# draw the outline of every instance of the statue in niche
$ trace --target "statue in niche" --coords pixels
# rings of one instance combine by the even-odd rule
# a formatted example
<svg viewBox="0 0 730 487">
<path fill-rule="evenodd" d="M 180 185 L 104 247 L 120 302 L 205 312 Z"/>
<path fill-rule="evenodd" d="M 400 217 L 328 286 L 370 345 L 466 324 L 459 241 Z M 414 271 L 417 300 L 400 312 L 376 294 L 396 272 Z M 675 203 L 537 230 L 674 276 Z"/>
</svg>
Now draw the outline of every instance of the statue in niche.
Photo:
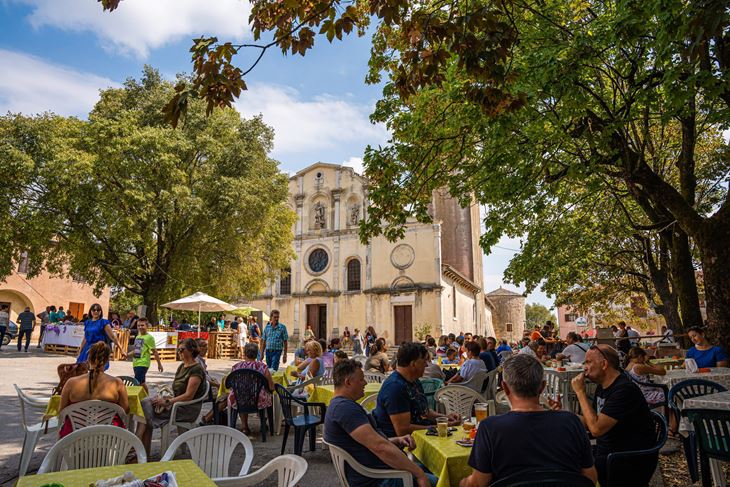
<svg viewBox="0 0 730 487">
<path fill-rule="evenodd" d="M 325 210 L 325 206 L 321 202 L 317 202 L 314 207 L 314 213 L 315 229 L 323 229 L 326 227 Z"/>
<path fill-rule="evenodd" d="M 356 204 L 351 206 L 350 211 L 350 224 L 354 226 L 354 225 L 358 225 L 360 217 L 360 207 Z"/>
</svg>

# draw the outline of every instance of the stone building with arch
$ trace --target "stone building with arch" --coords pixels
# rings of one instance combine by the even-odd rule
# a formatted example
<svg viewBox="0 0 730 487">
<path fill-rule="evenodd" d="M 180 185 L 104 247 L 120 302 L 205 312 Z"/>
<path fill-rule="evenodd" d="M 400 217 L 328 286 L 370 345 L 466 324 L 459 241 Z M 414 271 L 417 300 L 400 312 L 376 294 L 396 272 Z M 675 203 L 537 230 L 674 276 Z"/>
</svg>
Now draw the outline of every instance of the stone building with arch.
<svg viewBox="0 0 730 487">
<path fill-rule="evenodd" d="M 294 231 L 293 249 L 296 256 L 289 270 L 267 285 L 263 293 L 252 300 L 251 305 L 267 312 L 279 308 L 282 320 L 294 337 L 300 336 L 307 324 L 311 325 L 316 336 L 328 339 L 341 334 L 345 326 L 363 331 L 370 325 L 391 343 L 414 339 L 417 331 L 429 327 L 432 335 L 462 331 L 482 334 L 491 333 L 491 314 L 485 304 L 483 287 L 482 254 L 478 244 L 480 233 L 479 211 L 476 204 L 463 210 L 446 192 L 434 192 L 431 208 L 434 223 L 409 222 L 403 239 L 393 243 L 380 236 L 363 245 L 359 237 L 360 219 L 367 218 L 368 200 L 368 181 L 351 168 L 333 164 L 317 163 L 297 172 L 289 181 L 290 205 L 297 215 Z"/>
<path fill-rule="evenodd" d="M 93 303 L 99 303 L 102 307 L 105 317 L 109 316 L 110 288 L 104 288 L 100 296 L 95 296 L 92 287 L 79 280 L 51 276 L 45 271 L 33 278 L 28 278 L 25 271 L 27 267 L 27 259 L 20 261 L 10 276 L 0 283 L 0 305 L 9 305 L 10 320 L 17 322 L 17 316 L 27 306 L 36 314 L 44 311 L 47 306 L 53 305 L 57 307 L 63 306 L 66 313 L 70 313 L 79 318 L 88 311 Z M 34 337 L 40 333 L 40 326 L 35 326 Z"/>
</svg>

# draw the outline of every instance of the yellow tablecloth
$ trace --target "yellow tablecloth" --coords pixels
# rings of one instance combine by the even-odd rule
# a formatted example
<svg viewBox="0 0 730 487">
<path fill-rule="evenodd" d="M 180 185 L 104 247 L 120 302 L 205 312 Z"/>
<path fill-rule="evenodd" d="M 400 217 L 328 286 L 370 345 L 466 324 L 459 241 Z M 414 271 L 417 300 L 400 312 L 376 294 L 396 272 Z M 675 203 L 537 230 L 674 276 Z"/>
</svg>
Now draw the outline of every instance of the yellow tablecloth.
<svg viewBox="0 0 730 487">
<path fill-rule="evenodd" d="M 144 413 L 140 402 L 147 397 L 147 392 L 140 386 L 126 386 L 129 404 L 129 413 L 144 419 Z M 61 395 L 53 395 L 48 404 L 45 414 L 46 418 L 54 417 L 60 414 Z"/>
<path fill-rule="evenodd" d="M 459 368 L 459 364 L 440 364 L 439 366 L 443 369 L 452 369 L 456 368 L 457 369 Z"/>
<path fill-rule="evenodd" d="M 464 437 L 463 427 L 457 427 L 457 431 L 453 432 L 451 437 L 426 436 L 426 430 L 415 431 L 412 435 L 416 443 L 416 448 L 413 452 L 414 456 L 435 475 L 440 477 L 436 487 L 458 487 L 460 480 L 471 474 L 472 470 L 468 464 L 471 448 L 459 446 L 454 442 Z"/>
<path fill-rule="evenodd" d="M 155 462 L 143 464 L 134 464 L 65 471 L 38 475 L 30 475 L 22 477 L 18 480 L 16 487 L 38 487 L 42 485 L 54 483 L 61 484 L 65 487 L 86 487 L 98 480 L 103 480 L 121 475 L 128 471 L 134 473 L 137 478 L 144 479 L 161 473 L 165 471 L 172 471 L 175 475 L 177 483 L 180 487 L 215 487 L 215 483 L 191 460 L 178 460 L 165 462 Z"/>
<path fill-rule="evenodd" d="M 308 399 L 309 402 L 321 402 L 328 406 L 334 396 L 334 385 L 325 385 L 323 386 L 317 386 L 313 394 Z M 365 387 L 364 397 L 360 399 L 360 401 L 369 395 L 379 393 L 382 383 L 368 383 Z"/>
</svg>

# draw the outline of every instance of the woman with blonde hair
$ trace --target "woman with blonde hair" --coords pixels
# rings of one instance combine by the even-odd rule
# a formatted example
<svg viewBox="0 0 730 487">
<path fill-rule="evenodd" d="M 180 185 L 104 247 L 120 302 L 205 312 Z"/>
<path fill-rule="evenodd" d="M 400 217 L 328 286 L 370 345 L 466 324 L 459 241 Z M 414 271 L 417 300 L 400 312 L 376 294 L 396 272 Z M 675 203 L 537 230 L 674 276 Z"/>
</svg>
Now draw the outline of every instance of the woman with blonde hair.
<svg viewBox="0 0 730 487">
<path fill-rule="evenodd" d="M 61 411 L 68 406 L 80 402 L 90 400 L 99 400 L 119 405 L 125 412 L 129 411 L 128 397 L 126 387 L 120 379 L 105 373 L 105 369 L 109 362 L 111 350 L 105 342 L 97 342 L 89 347 L 88 354 L 89 374 L 70 378 L 63 387 L 60 407 Z M 63 437 L 74 430 L 68 417 L 59 431 L 59 437 Z M 116 416 L 111 423 L 116 426 L 125 427 L 123 418 Z"/>
<path fill-rule="evenodd" d="M 291 375 L 298 378 L 300 382 L 306 380 L 306 379 L 320 376 L 324 374 L 325 368 L 322 358 L 323 352 L 322 347 L 318 341 L 312 340 L 305 345 L 304 349 L 308 358 L 298 365 L 297 370 L 292 372 Z"/>
</svg>

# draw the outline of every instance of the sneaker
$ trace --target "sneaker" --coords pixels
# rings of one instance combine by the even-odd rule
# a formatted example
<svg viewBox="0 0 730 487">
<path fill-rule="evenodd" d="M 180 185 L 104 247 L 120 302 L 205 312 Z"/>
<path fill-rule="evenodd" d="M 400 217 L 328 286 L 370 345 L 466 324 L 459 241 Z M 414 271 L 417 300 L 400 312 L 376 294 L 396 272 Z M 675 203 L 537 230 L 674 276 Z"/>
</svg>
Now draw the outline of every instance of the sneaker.
<svg viewBox="0 0 730 487">
<path fill-rule="evenodd" d="M 24 351 L 27 353 L 30 351 L 26 348 Z"/>
</svg>

